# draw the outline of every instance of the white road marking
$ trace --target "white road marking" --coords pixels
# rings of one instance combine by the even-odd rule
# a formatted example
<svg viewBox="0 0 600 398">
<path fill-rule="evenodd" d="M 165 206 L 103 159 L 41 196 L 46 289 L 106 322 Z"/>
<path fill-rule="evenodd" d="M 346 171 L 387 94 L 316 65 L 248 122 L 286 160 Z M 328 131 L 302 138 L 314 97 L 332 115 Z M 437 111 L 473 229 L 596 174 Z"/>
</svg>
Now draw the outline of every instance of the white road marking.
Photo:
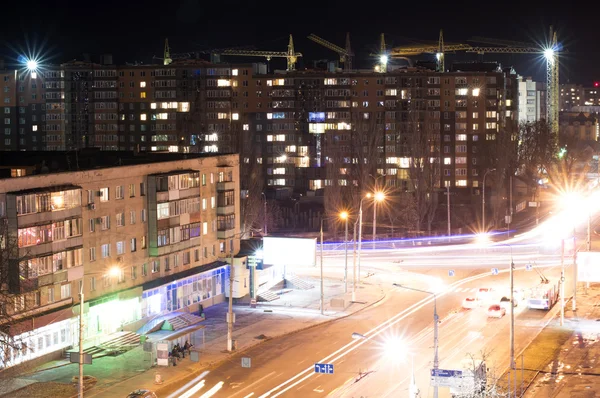
<svg viewBox="0 0 600 398">
<path fill-rule="evenodd" d="M 204 372 L 194 379 L 175 392 L 171 394 L 168 398 L 177 398 L 181 397 L 183 393 L 185 393 L 188 388 L 190 388 L 197 383 L 206 376 L 209 372 L 210 371 L 204 371 Z"/>
<path fill-rule="evenodd" d="M 245 398 L 249 398 L 253 396 L 254 394 L 254 392 L 251 393 L 244 397 Z"/>
<path fill-rule="evenodd" d="M 322 386 L 319 386 L 312 391 L 317 392 L 321 393 L 325 391 L 324 390 L 319 388 Z"/>
<path fill-rule="evenodd" d="M 209 398 L 211 397 L 219 391 L 222 387 L 224 383 L 223 381 L 220 381 L 208 391 L 199 397 L 202 398 Z"/>
<path fill-rule="evenodd" d="M 253 386 L 276 373 L 277 372 L 273 371 L 272 372 L 266 375 L 245 387 L 236 393 L 237 394 L 230 395 L 230 398 L 232 398 L 238 395 L 239 395 Z M 246 398 L 254 394 L 255 393 L 251 393 L 251 394 L 243 398 Z M 283 373 L 280 373 L 278 376 Z"/>
</svg>

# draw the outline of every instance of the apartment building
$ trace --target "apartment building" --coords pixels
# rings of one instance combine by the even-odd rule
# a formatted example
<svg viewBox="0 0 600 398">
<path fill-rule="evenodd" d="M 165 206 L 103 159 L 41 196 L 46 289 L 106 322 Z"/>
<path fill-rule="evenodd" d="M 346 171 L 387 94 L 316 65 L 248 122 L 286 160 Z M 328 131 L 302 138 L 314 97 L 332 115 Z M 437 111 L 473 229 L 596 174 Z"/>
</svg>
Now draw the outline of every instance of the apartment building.
<svg viewBox="0 0 600 398">
<path fill-rule="evenodd" d="M 584 106 L 600 106 L 600 83 L 595 81 L 592 87 L 584 88 Z"/>
<path fill-rule="evenodd" d="M 564 112 L 560 114 L 560 127 L 562 132 L 569 136 L 581 141 L 598 141 L 600 134 L 600 126 L 598 122 L 598 117 L 597 113 L 575 112 Z"/>
<path fill-rule="evenodd" d="M 485 166 L 475 151 L 501 131 L 507 120 L 516 120 L 518 109 L 518 86 L 514 72 L 502 69 L 498 64 L 460 64 L 450 73 L 442 74 L 423 69 L 398 69 L 384 73 L 369 71 L 338 72 L 306 71 L 267 73 L 265 64 L 212 64 L 198 60 L 181 61 L 168 65 L 135 65 L 115 66 L 105 63 L 71 62 L 54 67 L 48 66 L 36 74 L 19 73 L 17 86 L 14 71 L 5 71 L 3 75 L 5 98 L 5 137 L 0 142 L 0 150 L 50 150 L 97 147 L 107 151 L 241 153 L 243 164 L 255 164 L 262 169 L 266 190 L 305 193 L 333 184 L 346 185 L 355 184 L 348 171 L 359 160 L 350 144 L 353 129 L 383 129 L 384 141 L 373 155 L 374 173 L 385 174 L 385 184 L 408 190 L 409 144 L 405 133 L 416 120 L 435 134 L 439 146 L 440 184 L 478 190 L 480 168 Z M 340 163 L 339 175 L 331 175 L 326 166 L 332 162 L 331 150 L 335 150 Z"/>
<path fill-rule="evenodd" d="M 542 119 L 546 119 L 547 99 L 547 91 L 545 83 L 533 81 L 531 77 L 519 77 L 519 122 L 534 122 Z"/>
<path fill-rule="evenodd" d="M 139 154 L 119 152 L 80 151 L 74 152 L 36 153 L 19 158 L 17 153 L 8 153 L 0 159 L 0 211 L 2 252 L 2 288 L 10 294 L 10 299 L 0 303 L 3 327 L 23 348 L 19 350 L 3 346 L 0 353 L 6 367 L 58 351 L 74 344 L 78 338 L 79 293 L 82 289 L 85 299 L 85 338 L 112 333 L 123 328 L 137 331 L 152 316 L 199 305 L 209 306 L 224 300 L 227 265 L 221 259 L 239 251 L 239 166 L 237 155 L 219 155 Z"/>
<path fill-rule="evenodd" d="M 570 112 L 572 107 L 576 106 L 580 106 L 584 105 L 585 99 L 585 94 L 583 86 L 575 84 L 567 83 L 569 84 L 560 84 L 559 107 L 560 112 Z"/>
</svg>

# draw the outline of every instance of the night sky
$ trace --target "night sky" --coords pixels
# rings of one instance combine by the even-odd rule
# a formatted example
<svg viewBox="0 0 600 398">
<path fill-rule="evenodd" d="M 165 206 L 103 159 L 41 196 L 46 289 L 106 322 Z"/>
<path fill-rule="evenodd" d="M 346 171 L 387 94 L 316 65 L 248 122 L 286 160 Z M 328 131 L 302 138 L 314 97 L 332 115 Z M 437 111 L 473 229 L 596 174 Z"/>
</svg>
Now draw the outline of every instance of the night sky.
<svg viewBox="0 0 600 398">
<path fill-rule="evenodd" d="M 176 0 L 158 2 L 118 1 L 42 1 L 31 0 L 3 3 L 0 30 L 0 54 L 9 64 L 21 52 L 37 48 L 50 57 L 50 62 L 59 63 L 76 58 L 81 59 L 84 52 L 96 55 L 111 53 L 118 64 L 129 62 L 151 62 L 153 55 L 162 56 L 164 38 L 168 36 L 172 53 L 249 45 L 261 50 L 286 51 L 288 33 L 293 33 L 296 50 L 304 53 L 304 63 L 314 59 L 336 59 L 336 54 L 305 38 L 312 33 L 343 47 L 346 31 L 350 32 L 358 68 L 370 68 L 373 63 L 368 54 L 377 50 L 380 33 L 385 33 L 388 46 L 435 42 L 442 27 L 446 43 L 464 43 L 474 35 L 507 40 L 545 42 L 550 23 L 558 29 L 559 39 L 569 52 L 561 60 L 561 83 L 570 82 L 589 85 L 600 78 L 599 4 L 571 10 L 555 7 L 549 2 L 535 4 L 506 1 L 468 3 L 449 1 L 443 3 L 429 2 L 376 1 L 368 2 L 336 1 L 249 1 L 227 0 L 220 1 Z M 534 55 L 500 56 L 490 54 L 483 57 L 485 61 L 499 60 L 504 66 L 514 66 L 519 74 L 545 80 L 545 65 Z M 478 56 L 448 55 L 446 64 L 454 58 L 475 60 Z M 285 68 L 285 59 L 272 63 L 275 68 Z M 247 62 L 263 60 L 245 58 Z"/>
</svg>

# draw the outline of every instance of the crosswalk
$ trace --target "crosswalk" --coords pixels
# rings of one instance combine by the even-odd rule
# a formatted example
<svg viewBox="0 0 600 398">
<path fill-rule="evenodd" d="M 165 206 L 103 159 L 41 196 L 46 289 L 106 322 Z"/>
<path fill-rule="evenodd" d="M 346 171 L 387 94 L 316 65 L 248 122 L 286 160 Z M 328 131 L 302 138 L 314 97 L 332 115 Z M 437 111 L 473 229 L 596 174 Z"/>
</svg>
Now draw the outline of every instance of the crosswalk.
<svg viewBox="0 0 600 398">
<path fill-rule="evenodd" d="M 452 288 L 448 290 L 448 292 L 463 293 L 474 293 L 478 291 L 479 289 L 480 288 L 462 287 L 455 287 L 457 288 Z"/>
</svg>

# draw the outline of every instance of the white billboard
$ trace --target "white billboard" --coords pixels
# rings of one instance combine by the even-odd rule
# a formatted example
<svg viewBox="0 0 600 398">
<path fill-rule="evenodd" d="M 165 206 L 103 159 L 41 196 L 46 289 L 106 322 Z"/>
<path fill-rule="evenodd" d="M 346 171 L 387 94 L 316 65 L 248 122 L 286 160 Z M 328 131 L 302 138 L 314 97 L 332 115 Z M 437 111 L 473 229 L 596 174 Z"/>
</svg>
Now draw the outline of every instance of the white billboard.
<svg viewBox="0 0 600 398">
<path fill-rule="evenodd" d="M 271 265 L 302 266 L 315 266 L 316 262 L 316 238 L 294 238 L 272 237 L 263 237 L 263 260 L 264 264 Z"/>
<path fill-rule="evenodd" d="M 578 280 L 581 282 L 600 282 L 600 252 L 578 252 L 577 255 Z M 568 258 L 564 260 L 568 262 Z"/>
</svg>

